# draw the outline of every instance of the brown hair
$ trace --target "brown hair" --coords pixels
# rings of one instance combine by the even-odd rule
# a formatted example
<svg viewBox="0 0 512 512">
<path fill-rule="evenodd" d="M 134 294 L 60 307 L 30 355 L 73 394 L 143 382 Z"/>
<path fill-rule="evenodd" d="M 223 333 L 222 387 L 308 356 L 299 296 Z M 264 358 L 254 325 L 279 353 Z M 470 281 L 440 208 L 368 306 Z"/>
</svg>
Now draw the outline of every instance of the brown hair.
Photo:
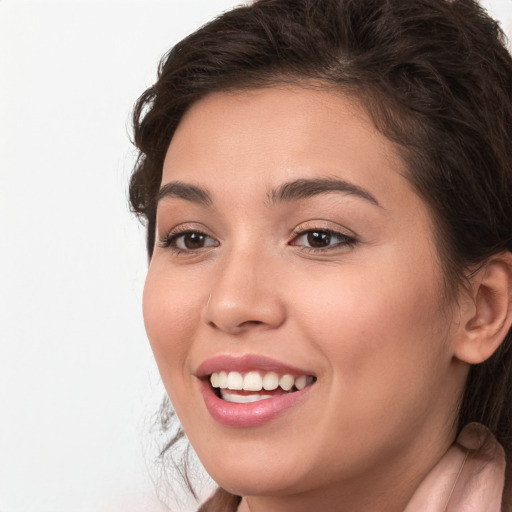
<svg viewBox="0 0 512 512">
<path fill-rule="evenodd" d="M 171 139 L 184 113 L 194 102 L 215 91 L 265 87 L 285 83 L 324 84 L 360 98 L 379 130 L 394 142 L 410 173 L 406 176 L 429 206 L 436 225 L 437 245 L 444 264 L 447 290 L 456 291 L 470 270 L 498 252 L 512 250 L 512 61 L 501 29 L 474 0 L 260 0 L 249 6 L 239 7 L 220 16 L 177 44 L 162 60 L 157 82 L 140 96 L 134 111 L 134 141 L 140 153 L 130 184 L 130 199 L 133 210 L 147 222 L 147 250 L 151 257 L 155 234 L 155 200 L 161 181 L 163 161 Z M 459 428 L 471 421 L 481 422 L 491 429 L 503 445 L 509 462 L 503 506 L 512 507 L 512 336 L 510 332 L 492 358 L 471 368 L 459 413 Z M 213 506 L 201 510 L 218 510 Z"/>
</svg>

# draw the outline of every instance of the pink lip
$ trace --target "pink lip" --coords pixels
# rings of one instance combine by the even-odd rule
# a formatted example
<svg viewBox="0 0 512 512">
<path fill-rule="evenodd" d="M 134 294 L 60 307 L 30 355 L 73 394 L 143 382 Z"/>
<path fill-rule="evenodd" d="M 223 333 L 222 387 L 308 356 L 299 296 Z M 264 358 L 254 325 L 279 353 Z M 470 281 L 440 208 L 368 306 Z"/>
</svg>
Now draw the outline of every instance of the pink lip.
<svg viewBox="0 0 512 512">
<path fill-rule="evenodd" d="M 280 374 L 289 374 L 297 376 L 304 375 L 310 375 L 315 376 L 312 372 L 302 369 L 290 366 L 274 359 L 258 355 L 250 354 L 238 357 L 227 355 L 222 355 L 211 358 L 203 362 L 197 369 L 195 373 L 199 378 L 203 378 L 215 372 L 226 371 L 232 371 L 245 372 L 253 370 L 268 371 L 273 371 Z"/>
<path fill-rule="evenodd" d="M 288 409 L 299 404 L 307 395 L 313 386 L 311 385 L 301 390 L 251 403 L 243 404 L 233 403 L 223 400 L 216 395 L 208 382 L 203 380 L 201 383 L 201 389 L 206 407 L 213 418 L 218 422 L 226 426 L 235 427 L 253 427 L 258 426 L 270 421 L 284 413 Z"/>
<path fill-rule="evenodd" d="M 235 427 L 252 427 L 261 425 L 279 416 L 289 409 L 299 404 L 306 398 L 312 388 L 312 384 L 301 390 L 246 404 L 233 403 L 223 400 L 217 396 L 206 377 L 214 372 L 229 371 L 247 372 L 252 370 L 267 371 L 274 371 L 280 374 L 289 374 L 297 376 L 303 375 L 314 376 L 310 371 L 294 367 L 273 359 L 257 355 L 248 355 L 237 357 L 226 355 L 221 355 L 204 361 L 197 369 L 195 373 L 200 380 L 201 390 L 205 404 L 211 416 L 218 422 L 226 426 Z"/>
</svg>

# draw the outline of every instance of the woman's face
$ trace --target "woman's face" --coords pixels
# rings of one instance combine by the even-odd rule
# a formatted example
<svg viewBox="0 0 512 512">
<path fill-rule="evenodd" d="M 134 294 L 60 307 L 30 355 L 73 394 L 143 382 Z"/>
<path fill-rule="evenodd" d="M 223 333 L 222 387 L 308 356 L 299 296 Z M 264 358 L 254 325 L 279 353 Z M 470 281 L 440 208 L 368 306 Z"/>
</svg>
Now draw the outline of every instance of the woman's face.
<svg viewBox="0 0 512 512">
<path fill-rule="evenodd" d="M 463 381 L 452 357 L 458 328 L 442 292 L 442 275 L 428 209 L 404 177 L 405 170 L 391 143 L 377 131 L 356 101 L 334 91 L 284 87 L 211 95 L 194 105 L 182 120 L 166 154 L 157 216 L 157 240 L 144 291 L 144 314 L 147 331 L 166 389 L 191 443 L 211 476 L 230 492 L 246 495 L 290 495 L 300 493 L 356 492 L 383 480 L 396 492 L 437 460 L 452 439 L 452 415 Z"/>
</svg>

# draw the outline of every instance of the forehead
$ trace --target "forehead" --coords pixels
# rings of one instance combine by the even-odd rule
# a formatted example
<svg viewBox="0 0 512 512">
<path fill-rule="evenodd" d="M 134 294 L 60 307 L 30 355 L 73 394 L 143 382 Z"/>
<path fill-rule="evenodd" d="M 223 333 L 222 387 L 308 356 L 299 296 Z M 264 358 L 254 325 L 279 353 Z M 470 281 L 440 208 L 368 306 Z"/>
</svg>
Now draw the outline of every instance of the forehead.
<svg viewBox="0 0 512 512">
<path fill-rule="evenodd" d="M 272 189 L 284 181 L 301 178 L 334 177 L 377 190 L 386 189 L 391 201 L 394 193 L 401 194 L 404 187 L 410 189 L 408 181 L 403 178 L 405 168 L 392 143 L 377 130 L 364 109 L 355 98 L 329 88 L 309 88 L 285 86 L 254 90 L 214 93 L 195 103 L 184 116 L 175 133 L 168 150 L 164 164 L 162 184 L 176 180 L 199 183 L 210 188 L 239 186 Z"/>
</svg>

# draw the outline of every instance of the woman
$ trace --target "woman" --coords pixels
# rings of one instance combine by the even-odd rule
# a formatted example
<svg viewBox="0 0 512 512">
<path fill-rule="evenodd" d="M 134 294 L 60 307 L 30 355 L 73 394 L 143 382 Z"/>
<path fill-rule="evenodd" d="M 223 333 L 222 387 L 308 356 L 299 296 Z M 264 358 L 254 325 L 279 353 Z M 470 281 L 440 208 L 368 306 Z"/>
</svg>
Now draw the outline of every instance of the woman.
<svg viewBox="0 0 512 512">
<path fill-rule="evenodd" d="M 135 142 L 141 154 L 130 186 L 132 208 L 146 220 L 150 264 L 144 295 L 144 315 L 148 335 L 170 400 L 196 453 L 220 489 L 200 510 L 273 511 L 511 511 L 512 479 L 504 464 L 511 454 L 512 203 L 512 62 L 497 24 L 470 0 L 263 0 L 224 14 L 178 44 L 163 60 L 157 82 L 141 96 L 135 110 Z"/>
</svg>

